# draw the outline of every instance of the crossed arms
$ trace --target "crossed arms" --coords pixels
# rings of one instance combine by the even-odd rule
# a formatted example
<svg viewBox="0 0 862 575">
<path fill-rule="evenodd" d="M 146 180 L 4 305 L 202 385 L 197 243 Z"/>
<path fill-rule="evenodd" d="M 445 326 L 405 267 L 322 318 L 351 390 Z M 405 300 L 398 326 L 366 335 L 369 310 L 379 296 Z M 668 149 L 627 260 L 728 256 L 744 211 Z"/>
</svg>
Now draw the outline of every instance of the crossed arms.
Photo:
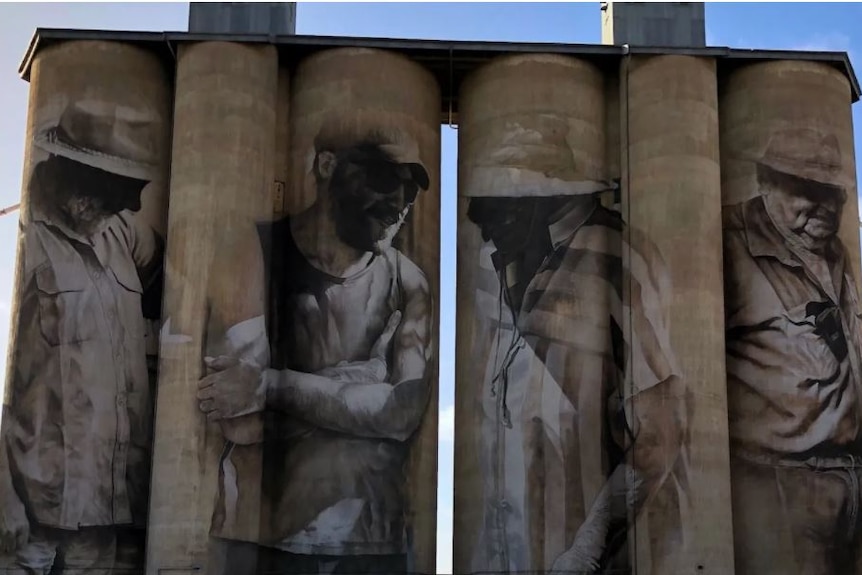
<svg viewBox="0 0 862 575">
<path fill-rule="evenodd" d="M 428 283 L 421 271 L 405 257 L 398 255 L 401 259 L 402 307 L 392 313 L 366 360 L 339 363 L 312 374 L 289 369 L 273 370 L 266 363 L 229 352 L 206 360 L 210 373 L 200 380 L 198 395 L 201 409 L 211 421 L 219 422 L 227 439 L 240 443 L 250 443 L 262 440 L 259 414 L 265 410 L 282 412 L 314 426 L 361 437 L 381 438 L 405 441 L 420 424 L 430 393 L 427 366 L 431 351 L 432 323 L 432 302 Z M 248 286 L 241 292 L 233 291 L 233 296 L 244 297 L 245 303 L 215 293 L 211 299 L 212 313 L 218 317 L 218 323 L 231 326 L 264 315 L 262 279 L 259 284 Z M 249 239 L 244 246 L 256 255 L 250 263 L 247 253 L 241 260 L 259 271 L 254 277 L 262 278 L 263 263 L 259 247 Z M 255 337 L 267 338 L 263 327 Z M 220 310 L 213 304 L 227 304 Z M 249 425 L 256 428 L 254 432 L 247 431 Z"/>
</svg>

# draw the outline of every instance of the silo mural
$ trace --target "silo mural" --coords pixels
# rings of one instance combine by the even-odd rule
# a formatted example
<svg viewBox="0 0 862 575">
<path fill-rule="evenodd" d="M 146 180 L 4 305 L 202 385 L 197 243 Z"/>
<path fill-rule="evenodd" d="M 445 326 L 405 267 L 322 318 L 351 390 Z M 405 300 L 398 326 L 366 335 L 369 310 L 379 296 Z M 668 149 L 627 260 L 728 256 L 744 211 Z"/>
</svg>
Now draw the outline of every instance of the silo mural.
<svg viewBox="0 0 862 575">
<path fill-rule="evenodd" d="M 170 142 L 170 85 L 161 61 L 147 51 L 121 43 L 84 41 L 63 43 L 40 51 L 33 63 L 12 332 L 0 442 L 0 571 L 7 573 L 107 573 L 142 569 L 150 480 L 151 450 L 167 196 L 166 181 Z"/>
<path fill-rule="evenodd" d="M 278 106 L 278 61 L 275 46 L 220 42 L 183 43 L 178 49 L 171 187 L 172 206 L 170 210 L 154 459 L 154 477 L 171 479 L 152 492 L 146 573 L 202 571 L 209 574 L 255 572 L 255 554 L 227 553 L 224 538 L 243 539 L 253 551 L 261 522 L 261 446 L 257 421 L 263 406 L 256 402 L 261 385 L 248 374 L 258 375 L 266 362 L 261 305 L 264 295 L 260 245 L 256 235 L 256 223 L 273 217 L 274 155 L 278 146 L 276 120 L 287 122 L 283 106 Z M 232 514 L 214 516 L 214 509 L 227 496 Z M 231 385 L 214 386 L 213 373 L 219 373 Z M 225 495 L 223 488 L 225 474 L 234 488 Z M 248 443 L 242 462 L 233 455 Z"/>
<path fill-rule="evenodd" d="M 368 50 L 332 50 L 301 61 L 289 85 L 285 73 L 278 75 L 279 90 L 291 85 L 289 106 L 279 94 L 275 102 L 275 118 L 269 117 L 260 128 L 285 121 L 273 131 L 276 154 L 274 174 L 288 181 L 268 198 L 269 215 L 250 217 L 230 228 L 230 245 L 212 265 L 226 273 L 209 287 L 204 372 L 195 382 L 197 421 L 210 421 L 206 449 L 216 453 L 215 466 L 203 470 L 214 489 L 208 527 L 208 573 L 311 573 L 390 574 L 434 573 L 436 458 L 436 309 L 439 248 L 439 89 L 430 73 L 400 56 Z M 228 273 L 242 269 L 242 281 L 224 281 Z"/>
<path fill-rule="evenodd" d="M 458 315 L 456 430 L 455 571 L 459 573 L 549 572 L 553 573 L 624 572 L 631 568 L 629 525 L 672 472 L 682 446 L 682 419 L 668 389 L 678 385 L 680 376 L 668 336 L 666 315 L 670 275 L 655 244 L 621 218 L 618 183 L 606 179 L 604 78 L 597 68 L 580 60 L 550 54 L 503 57 L 477 71 L 462 86 L 460 104 Z M 631 456 L 637 440 L 638 458 Z"/>
<path fill-rule="evenodd" d="M 721 188 L 718 132 L 719 126 L 715 60 L 684 55 L 636 55 L 622 61 L 621 164 L 623 168 L 623 213 L 631 232 L 627 240 L 633 249 L 629 265 L 638 266 L 636 252 L 658 249 L 669 276 L 660 286 L 668 336 L 682 378 L 670 380 L 655 388 L 654 393 L 638 395 L 634 402 L 635 414 L 683 442 L 678 458 L 664 461 L 668 475 L 633 525 L 632 550 L 637 574 L 694 573 L 705 571 L 717 574 L 733 573 L 733 547 L 728 464 L 728 442 L 721 255 Z M 632 446 L 633 461 L 654 456 L 647 435 Z M 652 401 L 667 405 L 656 409 Z M 634 320 L 629 329 L 639 329 Z"/>
<path fill-rule="evenodd" d="M 859 248 L 850 87 L 845 75 L 825 65 L 811 62 L 781 61 L 748 65 L 728 75 L 720 91 L 727 366 L 736 574 L 850 573 L 856 570 L 862 534 L 858 517 L 860 469 L 860 399 L 862 395 L 862 344 L 859 319 Z"/>
</svg>

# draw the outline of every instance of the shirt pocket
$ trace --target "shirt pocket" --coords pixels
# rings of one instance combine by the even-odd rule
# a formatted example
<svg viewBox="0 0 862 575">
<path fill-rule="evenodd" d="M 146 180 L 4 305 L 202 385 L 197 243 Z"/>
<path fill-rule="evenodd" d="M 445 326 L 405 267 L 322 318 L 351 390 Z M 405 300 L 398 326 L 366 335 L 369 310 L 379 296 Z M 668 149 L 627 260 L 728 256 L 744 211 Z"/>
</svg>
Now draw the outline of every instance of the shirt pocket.
<svg viewBox="0 0 862 575">
<path fill-rule="evenodd" d="M 817 319 L 812 310 L 807 308 L 811 302 L 806 302 L 784 311 L 784 331 L 790 354 L 799 364 L 794 367 L 814 378 L 828 378 L 835 370 L 839 361 L 829 344 L 826 338 L 818 333 Z M 842 332 L 838 334 L 833 334 L 833 330 L 829 330 L 829 335 L 839 335 L 843 338 L 843 330 L 839 324 L 835 328 Z"/>
<path fill-rule="evenodd" d="M 62 265 L 57 266 L 47 265 L 36 271 L 35 277 L 38 294 L 40 328 L 43 336 L 49 344 L 55 346 L 83 342 L 97 337 L 96 310 L 91 308 L 89 301 L 94 295 L 88 291 L 89 283 L 88 278 L 83 270 L 77 267 Z"/>
</svg>

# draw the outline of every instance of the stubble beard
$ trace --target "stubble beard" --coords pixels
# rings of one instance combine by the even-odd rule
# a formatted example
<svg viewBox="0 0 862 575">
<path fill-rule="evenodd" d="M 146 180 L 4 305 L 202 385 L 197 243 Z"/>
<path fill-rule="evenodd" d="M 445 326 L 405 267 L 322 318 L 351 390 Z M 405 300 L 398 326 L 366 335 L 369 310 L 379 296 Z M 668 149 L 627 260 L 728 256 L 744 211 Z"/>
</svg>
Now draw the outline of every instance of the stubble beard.
<svg viewBox="0 0 862 575">
<path fill-rule="evenodd" d="M 75 231 L 85 236 L 91 236 L 97 234 L 104 226 L 111 213 L 105 209 L 103 202 L 91 196 L 74 195 L 68 199 L 64 206 L 63 211 L 71 226 Z"/>
</svg>

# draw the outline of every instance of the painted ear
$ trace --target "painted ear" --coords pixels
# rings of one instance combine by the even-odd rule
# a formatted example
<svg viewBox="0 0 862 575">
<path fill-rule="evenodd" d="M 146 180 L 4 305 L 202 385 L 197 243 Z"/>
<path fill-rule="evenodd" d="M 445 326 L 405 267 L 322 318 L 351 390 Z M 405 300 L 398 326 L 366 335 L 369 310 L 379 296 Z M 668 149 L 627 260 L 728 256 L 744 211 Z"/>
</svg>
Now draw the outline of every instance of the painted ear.
<svg viewBox="0 0 862 575">
<path fill-rule="evenodd" d="M 320 178 L 325 179 L 330 179 L 334 172 L 337 162 L 335 154 L 328 151 L 320 151 L 317 156 L 317 171 Z"/>
</svg>

